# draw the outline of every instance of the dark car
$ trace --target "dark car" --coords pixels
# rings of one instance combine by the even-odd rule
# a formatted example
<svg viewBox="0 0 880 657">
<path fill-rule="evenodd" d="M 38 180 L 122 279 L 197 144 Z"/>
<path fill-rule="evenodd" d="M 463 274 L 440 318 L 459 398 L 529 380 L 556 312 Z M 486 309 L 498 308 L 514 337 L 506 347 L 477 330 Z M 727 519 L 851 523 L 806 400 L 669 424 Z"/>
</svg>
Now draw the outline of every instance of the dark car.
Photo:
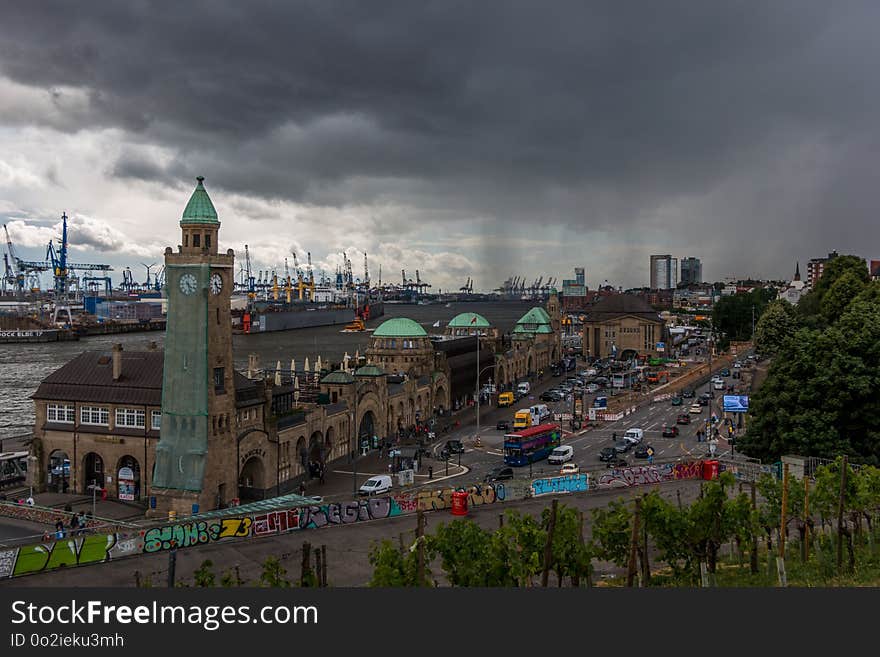
<svg viewBox="0 0 880 657">
<path fill-rule="evenodd" d="M 496 429 L 500 431 L 509 431 L 510 429 L 510 425 L 508 421 L 506 420 L 499 420 L 496 425 Z"/>
<path fill-rule="evenodd" d="M 722 377 L 726 377 L 730 376 L 730 370 L 727 368 L 723 368 L 720 373 Z"/>
<path fill-rule="evenodd" d="M 615 443 L 614 447 L 615 453 L 624 453 L 630 450 L 632 444 L 628 441 L 624 440 L 620 440 Z"/>
<path fill-rule="evenodd" d="M 678 415 L 676 421 L 677 424 L 690 424 L 691 418 L 689 414 L 684 413 Z"/>
<path fill-rule="evenodd" d="M 662 437 L 677 437 L 679 434 L 679 430 L 677 426 L 673 425 L 664 426 L 662 433 Z"/>
<path fill-rule="evenodd" d="M 606 468 L 623 468 L 628 467 L 628 462 L 623 458 L 619 456 L 615 456 L 610 460 L 606 461 Z"/>
<path fill-rule="evenodd" d="M 671 405 L 674 406 L 681 406 L 684 400 L 680 397 L 673 397 L 671 400 Z"/>
<path fill-rule="evenodd" d="M 459 454 L 464 453 L 464 446 L 460 440 L 447 440 L 443 449 L 450 454 Z"/>
<path fill-rule="evenodd" d="M 700 397 L 698 401 L 699 405 L 702 406 L 708 406 L 710 398 L 702 397 Z"/>
<path fill-rule="evenodd" d="M 634 457 L 641 459 L 646 459 L 653 454 L 653 448 L 649 445 L 640 444 L 634 451 Z"/>
<path fill-rule="evenodd" d="M 494 468 L 488 473 L 485 476 L 483 482 L 488 483 L 512 479 L 514 476 L 514 472 L 511 467 L 503 466 L 499 466 Z"/>
<path fill-rule="evenodd" d="M 555 402 L 562 401 L 563 397 L 561 393 L 554 390 L 547 390 L 540 396 L 540 400 L 543 401 Z"/>
<path fill-rule="evenodd" d="M 694 390 L 690 389 L 686 389 L 682 391 L 681 396 L 684 398 L 692 398 L 696 395 L 695 394 Z"/>
<path fill-rule="evenodd" d="M 616 458 L 616 451 L 614 447 L 605 447 L 600 451 L 599 456 L 599 461 L 610 461 Z"/>
</svg>

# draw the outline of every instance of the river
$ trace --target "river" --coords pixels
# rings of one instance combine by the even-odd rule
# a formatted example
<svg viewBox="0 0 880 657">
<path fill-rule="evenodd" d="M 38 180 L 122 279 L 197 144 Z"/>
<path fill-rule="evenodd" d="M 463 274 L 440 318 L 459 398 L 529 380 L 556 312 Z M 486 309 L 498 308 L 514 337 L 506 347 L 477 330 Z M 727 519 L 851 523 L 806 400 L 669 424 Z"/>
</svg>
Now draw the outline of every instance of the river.
<svg viewBox="0 0 880 657">
<path fill-rule="evenodd" d="M 146 332 L 88 337 L 78 341 L 43 344 L 0 344 L 0 401 L 0 439 L 29 432 L 33 429 L 34 417 L 33 402 L 30 398 L 45 377 L 84 351 L 109 351 L 113 344 L 120 343 L 128 350 L 144 350 L 152 340 L 162 347 L 165 333 Z M 261 367 L 273 367 L 280 360 L 284 369 L 289 368 L 291 359 L 295 359 L 299 370 L 308 356 L 312 367 L 317 356 L 339 362 L 347 351 L 352 357 L 358 349 L 363 354 L 368 347 L 371 333 L 341 333 L 342 325 L 261 334 L 235 335 L 233 341 L 233 353 L 235 368 L 243 372 L 247 369 L 248 354 L 259 354 Z M 440 332 L 450 319 L 461 312 L 478 312 L 503 332 L 511 331 L 518 319 L 536 302 L 488 302 L 480 303 L 454 302 L 448 308 L 443 304 L 417 305 L 385 303 L 385 316 L 369 321 L 368 327 L 374 328 L 387 319 L 395 317 L 407 317 L 421 324 L 429 332 Z M 438 319 L 441 323 L 441 329 L 431 327 Z"/>
</svg>

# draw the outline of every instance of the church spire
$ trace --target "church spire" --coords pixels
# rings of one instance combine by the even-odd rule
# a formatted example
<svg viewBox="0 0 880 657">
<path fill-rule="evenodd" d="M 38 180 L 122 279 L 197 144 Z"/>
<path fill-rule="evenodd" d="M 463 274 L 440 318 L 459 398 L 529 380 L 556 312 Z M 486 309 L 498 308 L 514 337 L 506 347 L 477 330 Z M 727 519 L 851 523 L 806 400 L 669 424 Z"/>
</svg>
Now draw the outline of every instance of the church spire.
<svg viewBox="0 0 880 657">
<path fill-rule="evenodd" d="M 793 281 L 799 281 L 801 280 L 801 276 L 799 270 L 799 262 L 796 262 L 796 270 Z"/>
</svg>

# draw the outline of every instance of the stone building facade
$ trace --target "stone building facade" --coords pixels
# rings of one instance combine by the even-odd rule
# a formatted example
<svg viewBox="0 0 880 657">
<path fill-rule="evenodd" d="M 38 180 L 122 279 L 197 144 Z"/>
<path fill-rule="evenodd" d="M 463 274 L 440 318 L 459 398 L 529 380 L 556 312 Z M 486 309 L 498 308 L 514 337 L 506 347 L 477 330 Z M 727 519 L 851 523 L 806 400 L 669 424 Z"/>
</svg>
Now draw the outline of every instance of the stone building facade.
<svg viewBox="0 0 880 657">
<path fill-rule="evenodd" d="M 657 312 L 641 298 L 633 295 L 623 294 L 607 297 L 596 304 L 585 317 L 582 326 L 582 345 L 583 355 L 588 358 L 615 358 L 624 360 L 634 356 L 662 357 L 668 354 L 665 350 L 668 339 L 666 324 Z M 663 350 L 658 349 L 658 344 L 663 346 Z"/>
</svg>

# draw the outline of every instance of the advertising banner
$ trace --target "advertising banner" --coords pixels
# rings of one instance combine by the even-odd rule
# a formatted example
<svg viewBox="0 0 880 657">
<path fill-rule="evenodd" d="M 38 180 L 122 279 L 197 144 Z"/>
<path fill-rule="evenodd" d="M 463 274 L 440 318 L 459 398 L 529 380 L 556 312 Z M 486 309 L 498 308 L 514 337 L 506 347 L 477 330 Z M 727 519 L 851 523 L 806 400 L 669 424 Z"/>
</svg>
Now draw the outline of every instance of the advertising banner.
<svg viewBox="0 0 880 657">
<path fill-rule="evenodd" d="M 748 412 L 749 408 L 749 396 L 728 395 L 724 395 L 723 400 L 723 408 L 724 412 L 742 413 Z"/>
</svg>

